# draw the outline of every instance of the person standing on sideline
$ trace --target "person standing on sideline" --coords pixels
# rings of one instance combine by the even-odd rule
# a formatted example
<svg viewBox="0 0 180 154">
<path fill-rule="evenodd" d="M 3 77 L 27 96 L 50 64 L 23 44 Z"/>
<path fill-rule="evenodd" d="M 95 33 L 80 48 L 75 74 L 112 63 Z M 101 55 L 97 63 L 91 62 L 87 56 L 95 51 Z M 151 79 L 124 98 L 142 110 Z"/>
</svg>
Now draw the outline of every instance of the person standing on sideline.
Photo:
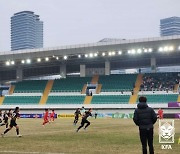
<svg viewBox="0 0 180 154">
<path fill-rule="evenodd" d="M 160 108 L 158 111 L 158 115 L 159 119 L 163 119 L 163 110 Z"/>
<path fill-rule="evenodd" d="M 150 154 L 154 154 L 153 139 L 153 134 L 154 134 L 153 130 L 153 126 L 157 120 L 157 116 L 155 112 L 152 108 L 148 107 L 147 103 L 147 98 L 142 96 L 139 98 L 139 102 L 137 106 L 137 109 L 135 109 L 134 114 L 133 120 L 136 125 L 139 126 L 139 133 L 142 146 L 142 148 L 143 154 L 147 154 L 147 142 L 149 146 L 149 150 Z"/>
<path fill-rule="evenodd" d="M 95 115 L 95 119 L 96 119 L 98 114 L 96 110 Z"/>
</svg>

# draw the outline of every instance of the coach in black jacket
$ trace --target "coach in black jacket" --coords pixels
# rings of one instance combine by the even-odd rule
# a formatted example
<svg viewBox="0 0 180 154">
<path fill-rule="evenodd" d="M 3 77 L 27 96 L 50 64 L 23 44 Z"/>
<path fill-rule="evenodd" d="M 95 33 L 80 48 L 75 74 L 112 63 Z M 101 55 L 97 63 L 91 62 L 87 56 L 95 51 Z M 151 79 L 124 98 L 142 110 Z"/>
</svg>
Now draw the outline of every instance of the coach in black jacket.
<svg viewBox="0 0 180 154">
<path fill-rule="evenodd" d="M 139 99 L 139 102 L 137 106 L 137 109 L 135 109 L 134 114 L 133 120 L 136 125 L 139 126 L 139 130 L 140 138 L 142 145 L 143 154 L 147 154 L 147 143 L 148 141 L 149 149 L 150 154 L 154 154 L 153 141 L 153 126 L 157 120 L 157 116 L 155 112 L 152 108 L 148 107 L 147 102 L 146 104 L 147 100 L 146 97 L 141 96 Z"/>
</svg>

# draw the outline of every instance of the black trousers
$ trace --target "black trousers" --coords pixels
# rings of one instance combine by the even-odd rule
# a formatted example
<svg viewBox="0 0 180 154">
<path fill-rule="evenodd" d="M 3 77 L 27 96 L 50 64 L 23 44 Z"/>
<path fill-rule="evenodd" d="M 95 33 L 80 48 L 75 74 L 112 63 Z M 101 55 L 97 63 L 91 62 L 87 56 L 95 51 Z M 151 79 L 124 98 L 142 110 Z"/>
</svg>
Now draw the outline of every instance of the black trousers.
<svg viewBox="0 0 180 154">
<path fill-rule="evenodd" d="M 139 129 L 140 140 L 141 140 L 143 154 L 147 154 L 147 142 L 149 147 L 149 152 L 150 154 L 154 154 L 153 140 L 153 136 L 154 132 L 153 134 L 153 128 L 149 128 L 151 129 Z"/>
<path fill-rule="evenodd" d="M 86 123 L 87 123 L 85 127 L 86 129 L 90 124 L 90 122 L 86 119 L 82 119 L 81 125 L 79 126 L 78 130 L 82 128 L 85 124 Z"/>
</svg>

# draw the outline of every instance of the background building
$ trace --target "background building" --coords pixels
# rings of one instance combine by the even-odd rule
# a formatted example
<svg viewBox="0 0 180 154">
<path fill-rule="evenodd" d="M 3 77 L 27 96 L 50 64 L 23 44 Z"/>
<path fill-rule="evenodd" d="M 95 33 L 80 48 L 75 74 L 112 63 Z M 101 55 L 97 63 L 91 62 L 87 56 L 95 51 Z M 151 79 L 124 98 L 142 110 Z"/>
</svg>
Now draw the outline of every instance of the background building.
<svg viewBox="0 0 180 154">
<path fill-rule="evenodd" d="M 161 19 L 160 22 L 160 30 L 161 36 L 167 36 L 176 35 L 180 35 L 180 17 L 171 17 L 169 18 Z"/>
<path fill-rule="evenodd" d="M 11 17 L 11 50 L 18 50 L 27 49 L 42 48 L 43 46 L 43 23 L 44 22 L 40 21 L 39 15 L 34 14 L 34 12 L 28 11 L 22 11 L 24 12 L 19 12 L 15 14 Z"/>
</svg>

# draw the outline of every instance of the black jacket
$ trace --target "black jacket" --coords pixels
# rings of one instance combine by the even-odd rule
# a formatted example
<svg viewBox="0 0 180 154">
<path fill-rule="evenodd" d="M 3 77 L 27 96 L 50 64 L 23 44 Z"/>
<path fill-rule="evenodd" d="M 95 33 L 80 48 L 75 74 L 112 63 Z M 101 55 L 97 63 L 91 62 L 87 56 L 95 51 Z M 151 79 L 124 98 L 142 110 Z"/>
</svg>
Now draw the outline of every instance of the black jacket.
<svg viewBox="0 0 180 154">
<path fill-rule="evenodd" d="M 140 129 L 146 129 L 153 128 L 153 126 L 157 120 L 157 116 L 155 112 L 152 108 L 148 107 L 147 103 L 142 102 L 137 105 L 137 109 L 135 109 L 134 114 L 133 120 L 136 125 L 139 126 Z"/>
</svg>

